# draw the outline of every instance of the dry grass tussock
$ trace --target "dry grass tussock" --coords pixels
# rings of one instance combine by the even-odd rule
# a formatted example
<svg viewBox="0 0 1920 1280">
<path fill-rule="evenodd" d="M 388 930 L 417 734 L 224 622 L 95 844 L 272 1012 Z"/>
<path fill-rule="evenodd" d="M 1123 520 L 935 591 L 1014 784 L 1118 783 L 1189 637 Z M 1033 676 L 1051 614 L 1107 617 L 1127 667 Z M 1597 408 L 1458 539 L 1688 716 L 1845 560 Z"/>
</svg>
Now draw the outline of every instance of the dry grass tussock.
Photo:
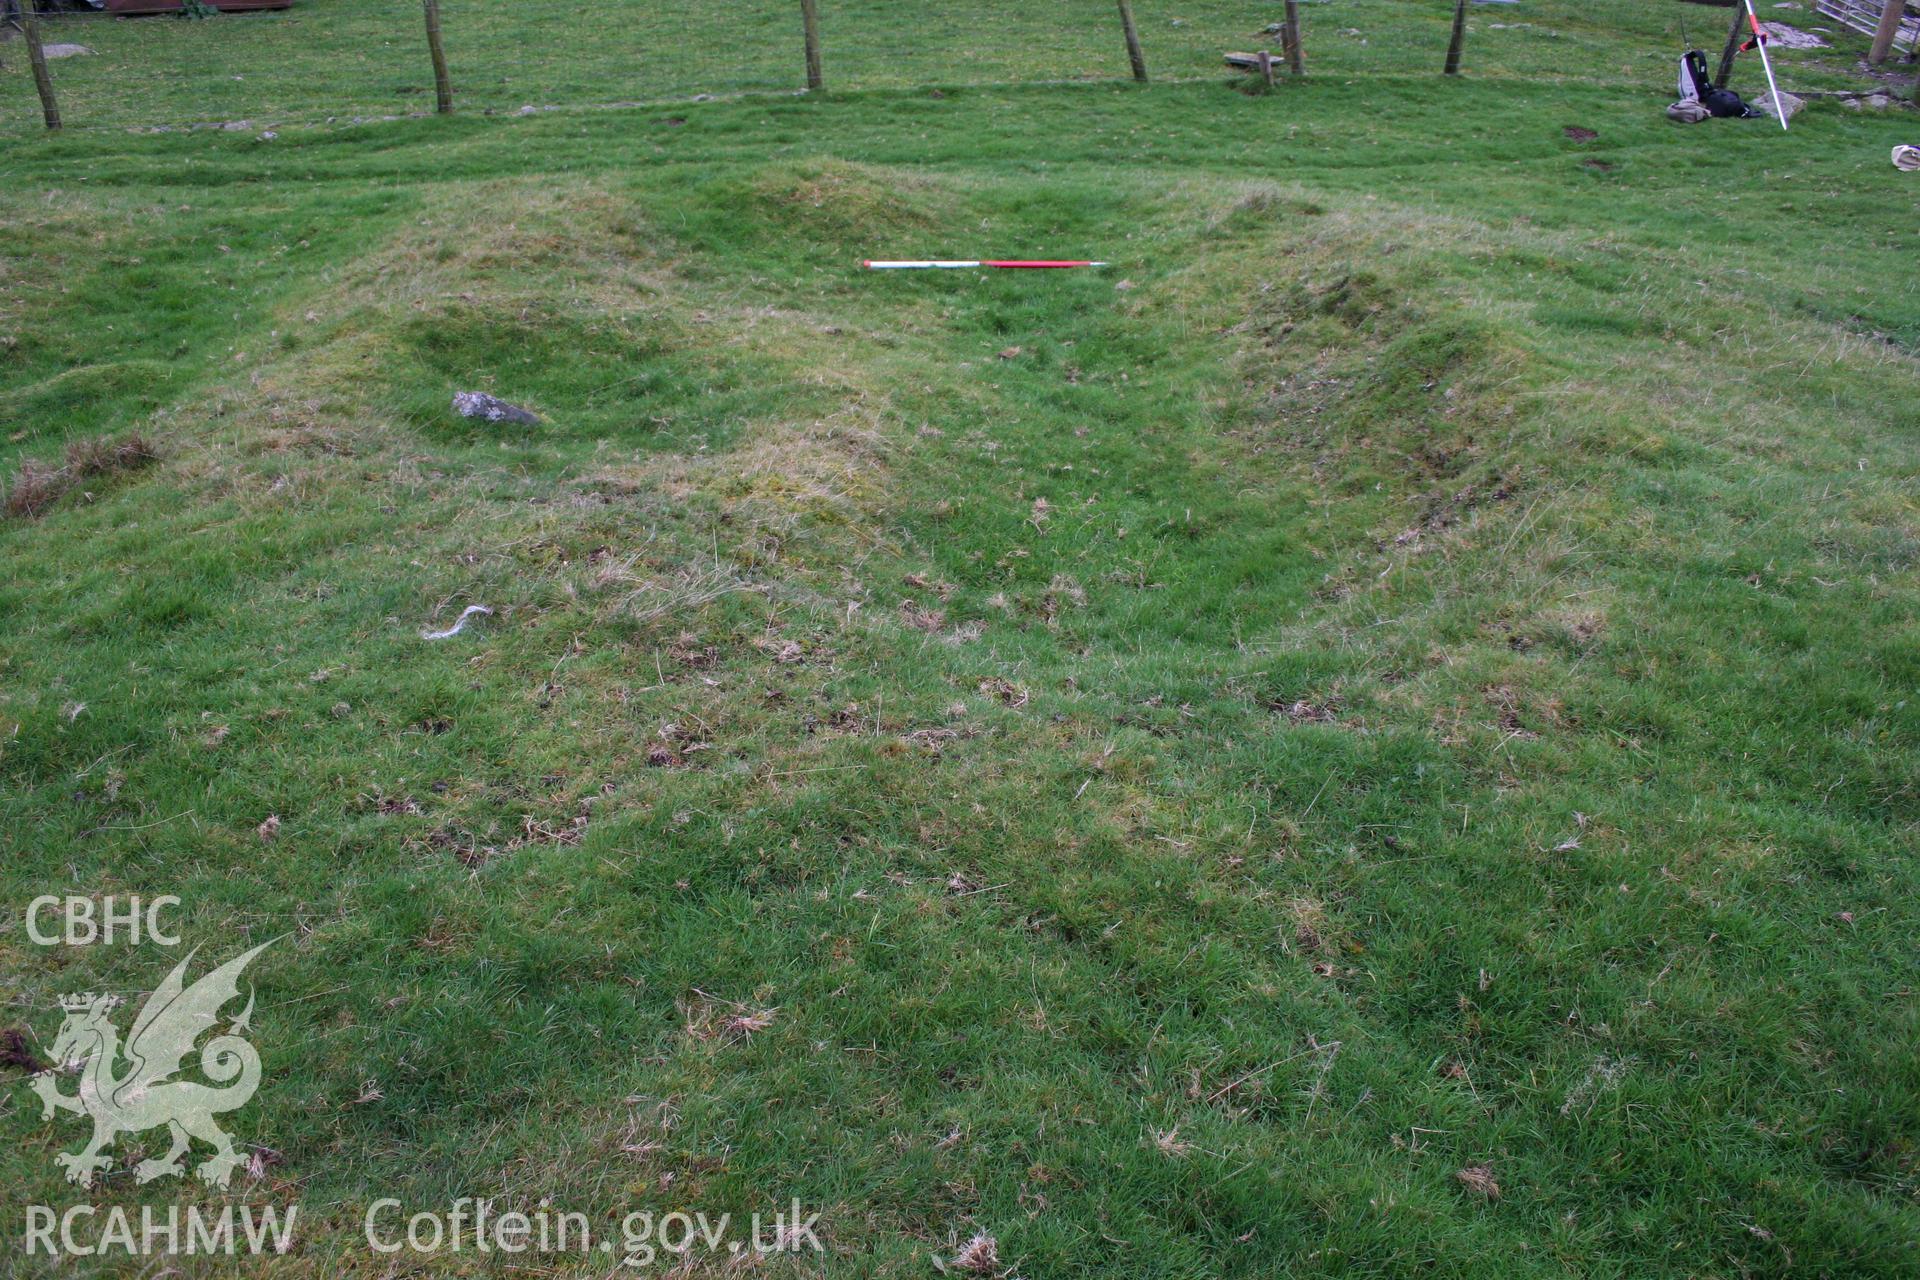
<svg viewBox="0 0 1920 1280">
<path fill-rule="evenodd" d="M 791 165 L 772 165 L 759 176 L 753 190 L 772 220 L 797 224 L 809 231 L 832 236 L 868 236 L 877 232 L 909 230 L 934 223 L 927 204 L 934 184 L 905 176 L 899 171 L 834 159 L 813 159 Z"/>
<path fill-rule="evenodd" d="M 610 611 L 642 624 L 667 616 L 682 617 L 728 595 L 764 589 L 744 579 L 734 568 L 721 562 L 693 563 L 679 566 L 669 572 L 648 574 L 639 571 L 635 558 L 604 566 L 596 576 L 596 585 L 618 591 Z"/>
<path fill-rule="evenodd" d="M 500 181 L 430 205 L 409 231 L 359 261 L 343 276 L 337 299 L 343 311 L 366 307 L 398 314 L 437 308 L 451 302 L 494 303 L 522 300 L 549 308 L 618 312 L 666 294 L 672 289 L 668 267 L 650 251 L 633 208 L 594 186 L 571 186 L 564 190 Z"/>
<path fill-rule="evenodd" d="M 806 421 L 764 421 L 749 428 L 736 446 L 717 453 L 666 454 L 601 470 L 582 482 L 586 491 L 627 496 L 653 494 L 675 504 L 698 500 L 715 504 L 732 533 L 739 569 L 713 562 L 694 574 L 668 577 L 636 568 L 637 558 L 616 557 L 589 582 L 590 589 L 629 588 L 621 600 L 621 610 L 646 618 L 687 597 L 706 598 L 748 588 L 745 575 L 799 569 L 809 550 L 823 553 L 815 562 L 823 567 L 844 554 L 888 550 L 884 514 L 891 490 L 886 471 L 887 446 L 880 398 L 855 394 L 833 415 Z"/>
<path fill-rule="evenodd" d="M 748 515 L 775 533 L 790 534 L 793 524 L 807 514 L 871 512 L 881 501 L 884 491 L 879 469 L 885 446 L 876 412 L 857 400 L 830 417 L 816 421 L 763 423 L 736 447 L 723 453 L 665 457 L 648 469 L 669 498 L 683 498 L 697 492 L 719 495 L 736 516 Z"/>
<path fill-rule="evenodd" d="M 4 511 L 10 517 L 29 518 L 41 515 L 64 496 L 89 481 L 138 470 L 156 462 L 160 455 L 153 441 L 137 432 L 117 439 L 102 438 L 69 442 L 59 465 L 29 459 L 21 462 L 5 490 Z"/>
</svg>

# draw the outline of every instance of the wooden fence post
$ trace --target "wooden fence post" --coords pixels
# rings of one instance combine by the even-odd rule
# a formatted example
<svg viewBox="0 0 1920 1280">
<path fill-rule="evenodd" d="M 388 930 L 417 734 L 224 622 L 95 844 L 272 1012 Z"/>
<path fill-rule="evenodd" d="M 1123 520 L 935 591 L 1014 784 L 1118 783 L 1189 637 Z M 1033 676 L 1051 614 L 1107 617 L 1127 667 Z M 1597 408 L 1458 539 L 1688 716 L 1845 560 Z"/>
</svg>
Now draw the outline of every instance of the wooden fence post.
<svg viewBox="0 0 1920 1280">
<path fill-rule="evenodd" d="M 1457 76 L 1460 70 L 1466 31 L 1467 7 L 1467 0 L 1457 0 L 1450 40 L 1445 62 L 1444 75 Z"/>
<path fill-rule="evenodd" d="M 1270 89 L 1274 87 L 1275 81 L 1272 56 L 1269 50 L 1263 48 L 1256 53 L 1256 67 L 1262 79 L 1265 88 Z"/>
<path fill-rule="evenodd" d="M 43 50 L 35 0 L 25 0 L 20 15 L 34 81 L 42 107 L 45 125 L 48 130 L 58 130 L 63 126 L 50 73 L 47 66 Z"/>
<path fill-rule="evenodd" d="M 1147 83 L 1149 77 L 1133 14 L 1129 0 L 1117 0 L 1133 77 L 1139 83 Z"/>
<path fill-rule="evenodd" d="M 1283 28 L 1283 47 L 1288 61 L 1290 74 L 1297 77 L 1304 74 L 1304 61 L 1297 0 L 1285 0 Z"/>
<path fill-rule="evenodd" d="M 1881 16 L 1869 56 L 1869 63 L 1876 66 L 1885 62 L 1891 52 L 1904 16 L 1905 0 L 1884 0 Z"/>
<path fill-rule="evenodd" d="M 1735 8 L 1733 21 L 1714 79 L 1715 88 L 1724 89 L 1728 86 L 1738 52 L 1748 30 L 1746 12 L 1743 5 Z"/>
<path fill-rule="evenodd" d="M 806 78 L 806 86 L 809 91 L 820 91 L 824 86 L 817 0 L 801 0 Z"/>
<path fill-rule="evenodd" d="M 451 114 L 453 110 L 453 96 L 448 69 L 442 43 L 438 4 L 438 0 L 423 0 L 427 40 L 434 71 L 436 91 L 436 109 L 439 114 Z"/>
</svg>

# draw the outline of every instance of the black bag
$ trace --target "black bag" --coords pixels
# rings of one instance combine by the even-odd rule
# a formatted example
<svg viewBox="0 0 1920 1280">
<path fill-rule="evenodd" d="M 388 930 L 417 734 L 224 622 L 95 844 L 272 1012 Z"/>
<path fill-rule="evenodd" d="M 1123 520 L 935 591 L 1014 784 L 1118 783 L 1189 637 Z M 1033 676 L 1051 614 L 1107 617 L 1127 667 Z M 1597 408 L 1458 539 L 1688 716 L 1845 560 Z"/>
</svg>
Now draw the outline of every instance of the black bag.
<svg viewBox="0 0 1920 1280">
<path fill-rule="evenodd" d="M 1708 111 L 1710 115 L 1716 118 L 1747 118 L 1758 114 L 1741 99 L 1739 95 L 1727 89 L 1712 89 L 1701 95 L 1701 103 Z"/>
</svg>

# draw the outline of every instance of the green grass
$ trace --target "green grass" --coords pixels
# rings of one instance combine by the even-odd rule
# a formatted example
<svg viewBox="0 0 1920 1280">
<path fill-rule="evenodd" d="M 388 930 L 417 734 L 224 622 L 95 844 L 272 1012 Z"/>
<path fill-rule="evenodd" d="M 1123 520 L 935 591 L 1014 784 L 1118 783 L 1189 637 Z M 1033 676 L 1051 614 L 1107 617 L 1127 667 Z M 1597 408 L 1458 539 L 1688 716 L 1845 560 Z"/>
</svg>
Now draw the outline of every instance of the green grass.
<svg viewBox="0 0 1920 1280">
<path fill-rule="evenodd" d="M 289 11 L 228 14 L 213 19 L 49 17 L 46 38 L 82 42 L 96 54 L 51 63 L 66 122 L 70 127 L 144 128 L 228 123 L 254 129 L 345 123 L 432 111 L 434 89 L 419 6 L 406 0 L 298 0 Z M 464 110 L 494 113 L 801 90 L 805 85 L 799 6 L 791 0 L 739 0 L 735 3 L 582 5 L 571 0 L 441 0 L 443 36 L 457 100 Z M 1113 81 L 1129 74 L 1116 11 L 1110 0 L 950 0 L 908 7 L 882 0 L 821 0 L 821 38 L 827 85 L 836 90 L 910 89 L 934 85 Z M 1535 86 L 1547 81 L 1670 87 L 1687 37 L 1718 58 L 1728 15 L 1696 5 L 1544 2 L 1472 9 L 1466 69 L 1474 78 Z M 1373 84 L 1383 109 L 1441 67 L 1453 8 L 1444 0 L 1329 0 L 1302 6 L 1310 75 Z M 1264 29 L 1283 14 L 1277 0 L 1133 0 L 1137 25 L 1152 75 L 1165 82 L 1216 78 L 1225 51 L 1279 46 Z M 1786 13 L 1807 26 L 1836 27 L 1834 50 L 1776 50 L 1788 86 L 1805 91 L 1863 87 L 1851 73 L 1867 42 L 1826 20 Z M 41 120 L 23 51 L 0 44 L 0 129 L 34 130 Z M 1737 87 L 1751 94 L 1765 87 L 1757 64 L 1743 66 Z M 1578 98 L 1562 104 L 1578 120 Z"/>
<path fill-rule="evenodd" d="M 232 1127 L 280 1159 L 232 1198 L 303 1205 L 301 1243 L 271 1274 L 393 1274 L 359 1239 L 368 1200 L 552 1202 L 610 1224 L 629 1210 L 819 1208 L 830 1255 L 806 1274 L 920 1276 L 981 1230 L 1019 1276 L 1910 1276 L 1920 1228 L 1915 828 L 1920 300 L 1908 177 L 1885 160 L 1914 122 L 1814 103 L 1794 127 L 1668 125 L 1671 8 L 1538 3 L 1510 13 L 1601 59 L 1521 54 L 1524 33 L 1477 32 L 1465 80 L 1339 74 L 1249 97 L 1230 82 L 888 90 L 283 133 L 18 138 L 0 159 L 0 473 L 138 428 L 163 456 L 0 526 L 0 879 L 11 916 L 40 893 L 176 893 L 206 958 L 284 933 L 252 971 L 266 1084 Z M 15 1028 L 49 1041 L 65 990 L 150 991 L 171 958 L 152 948 L 44 949 L 0 935 Z M 14 1070 L 1 1116 L 0 1204 L 75 1203 L 52 1159 L 82 1128 L 46 1121 Z M 1106 273 L 862 275 L 860 257 L 996 252 L 1113 258 Z M 122 1139 L 100 1204 L 221 1199 L 196 1187 L 132 1185 L 152 1136 Z M 449 394 L 474 386 L 540 409 L 546 426 L 505 430 L 453 418 Z M 453 641 L 417 638 L 477 601 L 499 611 Z M 510 1269 L 469 1255 L 400 1260 L 432 1274 Z M 734 1003 L 771 1021 L 751 1036 L 721 1029 Z M 168 101 L 142 92 L 118 122 L 159 119 Z M 1028 79 L 1043 60 L 1016 46 L 1003 79 Z M 1456 1177 L 1486 1166 L 1497 1200 Z"/>
</svg>

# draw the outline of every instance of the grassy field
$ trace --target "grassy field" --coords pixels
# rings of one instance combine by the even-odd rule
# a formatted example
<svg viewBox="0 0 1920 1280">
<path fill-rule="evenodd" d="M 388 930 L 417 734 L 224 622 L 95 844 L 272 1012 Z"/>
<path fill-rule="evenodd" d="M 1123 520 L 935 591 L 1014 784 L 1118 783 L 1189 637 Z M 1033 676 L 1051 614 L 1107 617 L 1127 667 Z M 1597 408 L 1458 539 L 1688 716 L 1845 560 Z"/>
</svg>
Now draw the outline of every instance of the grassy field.
<svg viewBox="0 0 1920 1280">
<path fill-rule="evenodd" d="M 1369 64 L 1400 31 L 1443 42 L 1444 15 L 1359 0 L 1308 9 L 1318 73 L 1263 97 L 1196 65 L 1194 83 L 875 90 L 251 134 L 20 133 L 0 150 L 0 468 L 16 510 L 0 519 L 0 967 L 8 995 L 0 1186 L 11 1250 L 25 1205 L 301 1204 L 296 1248 L 268 1262 L 174 1262 L 186 1275 L 608 1274 L 606 1259 L 373 1255 L 360 1234 L 368 1202 L 555 1204 L 609 1225 L 631 1211 L 817 1209 L 827 1254 L 745 1268 L 695 1255 L 676 1274 L 930 1276 L 981 1232 L 1019 1276 L 1905 1277 L 1920 1267 L 1919 629 L 1920 179 L 1886 163 L 1920 119 L 1814 102 L 1794 124 L 1668 125 L 1677 18 L 1717 27 L 1716 9 L 1549 1 L 1479 11 L 1464 80 Z M 60 1179 L 83 1125 L 44 1119 L 24 1080 L 73 989 L 145 994 L 179 957 L 152 946 L 38 947 L 19 926 L 28 900 L 64 893 L 178 895 L 197 966 L 279 936 L 250 972 L 265 1084 L 231 1125 L 258 1157 L 227 1193 L 132 1177 L 163 1135 L 124 1136 L 90 1197 Z M 860 258 L 987 253 L 1111 258 L 1106 273 L 865 275 Z M 448 398 L 478 387 L 539 410 L 534 429 L 459 420 Z M 153 1263 L 54 1262 L 11 1251 L 11 1274 L 154 1273 Z M 146 90 L 113 107 L 115 125 L 200 117 Z M 323 42 L 277 55 L 316 87 L 340 73 Z M 1854 42 L 1792 71 L 1796 83 L 1842 84 Z M 629 96 L 581 46 L 576 99 Z M 473 603 L 495 609 L 452 640 L 420 639 Z M 259 109 L 208 86 L 207 119 Z M 917 33 L 873 5 L 880 48 Z M 1006 80 L 1044 70 L 1014 41 Z M 153 459 L 89 445 L 140 436 Z"/>
<path fill-rule="evenodd" d="M 293 9 L 193 21 L 73 15 L 46 19 L 47 39 L 82 43 L 95 53 L 51 63 L 67 124 L 80 128 L 244 124 L 255 128 L 358 122 L 432 110 L 433 84 L 419 5 L 415 0 L 299 0 Z M 492 113 L 799 90 L 805 85 L 799 7 L 793 0 L 585 6 L 566 0 L 441 0 L 442 27 L 456 98 L 465 109 Z M 905 9 L 890 0 L 821 0 L 821 36 L 828 87 L 857 90 L 976 84 L 1111 81 L 1129 74 L 1116 11 L 1110 0 L 948 0 Z M 1487 81 L 1672 84 L 1684 34 L 1718 58 L 1728 14 L 1665 0 L 1613 0 L 1584 5 L 1562 2 L 1474 8 L 1467 67 Z M 1446 0 L 1310 0 L 1302 8 L 1312 74 L 1389 82 L 1379 91 L 1397 96 L 1406 77 L 1425 78 L 1441 66 L 1452 17 Z M 1278 49 L 1278 37 L 1263 30 L 1284 12 L 1277 0 L 1133 0 L 1150 71 L 1160 80 L 1217 79 L 1223 50 Z M 1776 51 L 1800 89 L 1859 89 L 1851 70 L 1866 41 L 1850 36 L 1831 51 Z M 18 42 L 0 46 L 0 130 L 30 131 L 41 117 Z"/>
</svg>

